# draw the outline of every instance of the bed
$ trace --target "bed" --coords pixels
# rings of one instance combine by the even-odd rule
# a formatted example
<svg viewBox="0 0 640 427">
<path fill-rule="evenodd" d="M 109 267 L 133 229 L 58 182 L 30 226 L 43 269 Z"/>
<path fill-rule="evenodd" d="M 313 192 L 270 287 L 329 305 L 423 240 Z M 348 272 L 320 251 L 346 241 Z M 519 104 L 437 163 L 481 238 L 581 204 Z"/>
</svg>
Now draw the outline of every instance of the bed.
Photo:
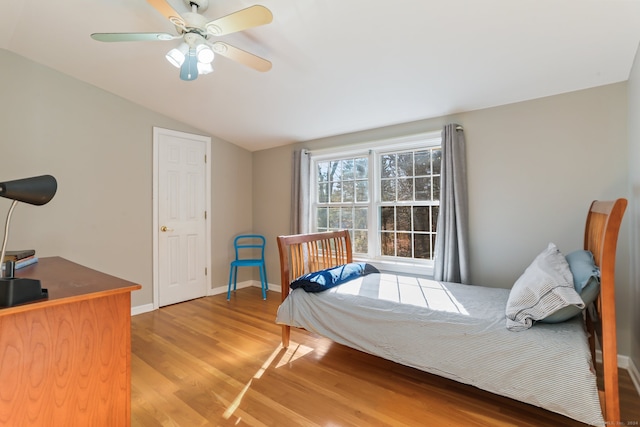
<svg viewBox="0 0 640 427">
<path fill-rule="evenodd" d="M 283 236 L 277 238 L 280 257 L 282 296 L 276 319 L 282 326 L 282 345 L 288 348 L 291 327 L 301 328 L 326 337 L 341 344 L 409 366 L 556 412 L 590 425 L 608 425 L 620 423 L 615 308 L 615 269 L 618 232 L 627 203 L 624 198 L 613 201 L 594 201 L 588 211 L 584 236 L 584 251 L 589 251 L 599 271 L 598 289 L 593 302 L 586 307 L 576 304 L 578 314 L 568 320 L 555 323 L 528 320 L 529 326 L 518 332 L 507 329 L 514 290 L 435 281 L 425 278 L 378 272 L 353 275 L 353 279 L 319 292 L 307 292 L 301 287 L 290 289 L 317 273 L 354 266 L 349 233 L 344 231 Z M 595 361 L 597 346 L 602 353 L 601 373 L 603 389 L 599 391 Z M 515 289 L 540 257 L 541 253 L 514 286 Z"/>
</svg>

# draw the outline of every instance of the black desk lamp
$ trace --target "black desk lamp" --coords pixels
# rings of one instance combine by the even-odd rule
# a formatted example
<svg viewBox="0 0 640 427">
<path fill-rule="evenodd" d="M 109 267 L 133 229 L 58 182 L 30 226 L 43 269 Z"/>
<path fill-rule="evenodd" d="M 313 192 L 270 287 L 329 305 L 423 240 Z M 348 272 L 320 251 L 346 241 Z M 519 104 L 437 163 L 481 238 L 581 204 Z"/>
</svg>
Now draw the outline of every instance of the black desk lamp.
<svg viewBox="0 0 640 427">
<path fill-rule="evenodd" d="M 39 279 L 13 278 L 14 268 L 13 261 L 4 262 L 9 231 L 11 215 L 18 201 L 36 205 L 43 205 L 49 202 L 55 194 L 57 189 L 57 180 L 50 175 L 39 176 L 0 183 L 0 197 L 13 200 L 7 216 L 4 235 L 0 257 L 0 261 L 5 268 L 0 279 L 0 307 L 8 307 L 48 297 L 46 289 L 42 289 Z"/>
</svg>

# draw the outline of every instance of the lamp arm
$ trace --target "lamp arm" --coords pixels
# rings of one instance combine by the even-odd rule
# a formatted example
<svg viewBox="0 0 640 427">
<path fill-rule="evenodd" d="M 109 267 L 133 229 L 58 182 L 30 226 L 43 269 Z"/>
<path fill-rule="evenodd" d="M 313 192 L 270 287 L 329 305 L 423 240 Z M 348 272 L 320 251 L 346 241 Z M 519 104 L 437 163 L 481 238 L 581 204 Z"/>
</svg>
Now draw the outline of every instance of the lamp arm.
<svg viewBox="0 0 640 427">
<path fill-rule="evenodd" d="M 12 213 L 14 209 L 18 202 L 17 200 L 13 200 L 6 219 L 4 235 L 0 257 L 0 265 L 4 265 L 4 261 L 6 249 L 8 238 L 10 221 Z M 0 276 L 5 278 L 5 272 L 0 270 Z"/>
</svg>

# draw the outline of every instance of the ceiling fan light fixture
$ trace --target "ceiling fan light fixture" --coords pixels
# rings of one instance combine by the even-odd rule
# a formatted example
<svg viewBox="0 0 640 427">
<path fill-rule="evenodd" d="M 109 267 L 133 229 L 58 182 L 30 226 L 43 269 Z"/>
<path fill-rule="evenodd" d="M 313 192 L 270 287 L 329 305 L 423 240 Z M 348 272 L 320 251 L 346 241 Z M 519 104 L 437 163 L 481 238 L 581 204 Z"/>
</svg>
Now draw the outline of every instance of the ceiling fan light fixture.
<svg viewBox="0 0 640 427">
<path fill-rule="evenodd" d="M 199 44 L 196 49 L 196 53 L 199 63 L 209 64 L 213 61 L 214 57 L 214 53 L 212 49 L 208 45 L 204 44 Z"/>
<path fill-rule="evenodd" d="M 198 62 L 197 67 L 199 76 L 200 75 L 205 75 L 210 73 L 214 71 L 212 66 L 211 63 L 206 63 Z"/>
<path fill-rule="evenodd" d="M 90 37 L 100 42 L 165 41 L 180 39 L 184 40 L 181 44 L 165 54 L 166 59 L 174 66 L 180 70 L 180 79 L 187 81 L 195 80 L 201 74 L 207 74 L 213 71 L 212 62 L 217 54 L 244 65 L 257 71 L 264 72 L 270 70 L 272 65 L 270 61 L 220 41 L 210 42 L 210 36 L 222 36 L 243 31 L 270 23 L 273 19 L 273 15 L 266 7 L 259 5 L 253 5 L 210 21 L 207 17 L 200 13 L 208 9 L 210 0 L 182 0 L 191 11 L 180 14 L 170 5 L 181 0 L 147 0 L 151 5 L 174 25 L 177 35 L 165 32 L 94 33 Z"/>
<path fill-rule="evenodd" d="M 165 56 L 168 61 L 177 68 L 181 67 L 185 60 L 186 54 L 188 51 L 188 47 L 186 43 L 182 43 L 178 48 L 174 48 L 169 51 Z"/>
</svg>

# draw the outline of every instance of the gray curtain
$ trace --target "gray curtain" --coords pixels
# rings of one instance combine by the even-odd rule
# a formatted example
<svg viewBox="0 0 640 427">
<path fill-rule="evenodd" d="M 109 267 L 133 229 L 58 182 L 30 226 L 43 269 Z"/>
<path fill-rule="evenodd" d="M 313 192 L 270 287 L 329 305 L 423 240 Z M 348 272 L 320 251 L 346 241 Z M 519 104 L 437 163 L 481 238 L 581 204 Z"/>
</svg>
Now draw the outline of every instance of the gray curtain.
<svg viewBox="0 0 640 427">
<path fill-rule="evenodd" d="M 465 139 L 462 127 L 456 124 L 447 124 L 442 131 L 442 156 L 440 205 L 435 245 L 434 268 L 434 280 L 463 283 L 469 283 L 469 264 L 468 207 L 465 146 Z"/>
<path fill-rule="evenodd" d="M 306 150 L 303 149 L 294 151 L 293 156 L 293 168 L 291 204 L 292 209 L 291 216 L 291 226 L 290 230 L 291 234 L 302 234 L 310 232 L 309 221 L 309 193 L 310 171 L 310 156 Z"/>
</svg>

